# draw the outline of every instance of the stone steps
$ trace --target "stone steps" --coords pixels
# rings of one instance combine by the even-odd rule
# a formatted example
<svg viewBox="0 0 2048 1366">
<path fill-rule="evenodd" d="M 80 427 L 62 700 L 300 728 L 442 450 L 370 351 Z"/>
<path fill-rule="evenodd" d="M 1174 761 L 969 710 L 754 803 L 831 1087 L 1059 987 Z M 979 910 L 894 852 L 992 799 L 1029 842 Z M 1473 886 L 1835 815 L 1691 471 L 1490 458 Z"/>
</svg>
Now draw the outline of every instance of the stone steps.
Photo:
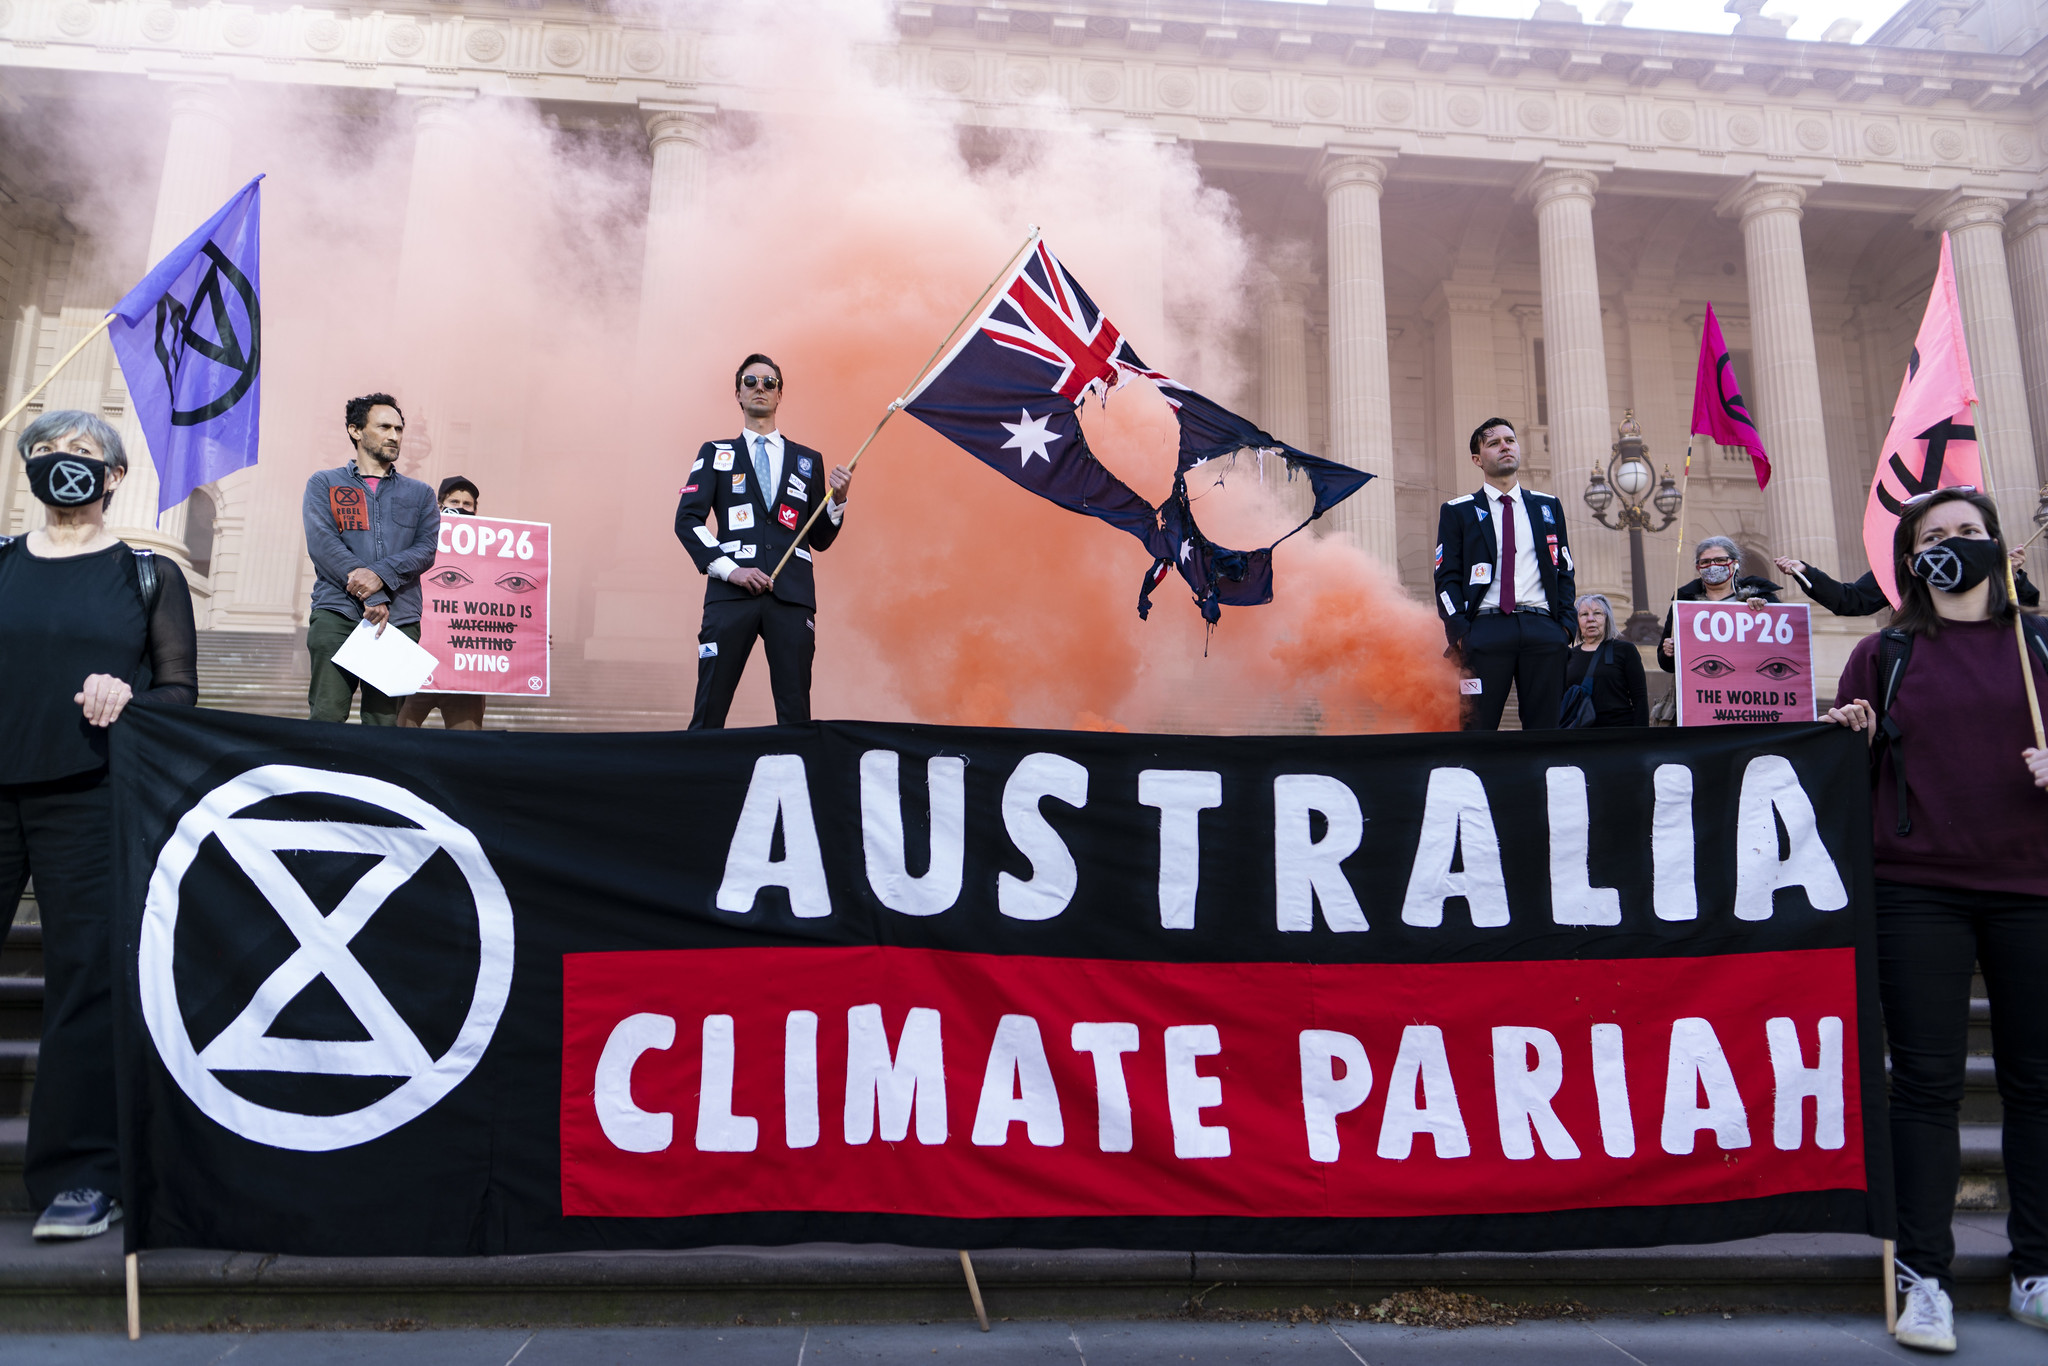
<svg viewBox="0 0 2048 1366">
<path fill-rule="evenodd" d="M 145 1330 L 310 1327 L 448 1328 L 477 1325 L 776 1323 L 967 1320 L 972 1312 L 954 1252 L 879 1245 L 809 1244 L 787 1247 L 722 1247 L 673 1252 L 597 1252 L 478 1258 L 317 1258 L 166 1249 L 140 1254 L 141 1305 Z M 1509 1303 L 1575 1300 L 1599 1311 L 1830 1309 L 1882 1315 L 1881 1256 L 1876 1240 L 1854 1235 L 1777 1235 L 1716 1245 L 1530 1254 L 1473 1253 L 1368 1257 L 1223 1254 L 1197 1251 L 983 1250 L 973 1258 L 989 1314 L 996 1319 L 1166 1317 L 1282 1311 L 1347 1303 L 1369 1305 L 1396 1291 L 1435 1287 Z M 72 1245 L 34 1246 L 25 1219 L 0 1220 L 0 1330 L 114 1330 L 123 1320 L 121 1245 L 117 1236 Z M 2005 1242 L 1981 1215 L 1958 1218 L 1954 1275 L 1959 1309 L 2002 1308 L 2006 1292 Z"/>
</svg>

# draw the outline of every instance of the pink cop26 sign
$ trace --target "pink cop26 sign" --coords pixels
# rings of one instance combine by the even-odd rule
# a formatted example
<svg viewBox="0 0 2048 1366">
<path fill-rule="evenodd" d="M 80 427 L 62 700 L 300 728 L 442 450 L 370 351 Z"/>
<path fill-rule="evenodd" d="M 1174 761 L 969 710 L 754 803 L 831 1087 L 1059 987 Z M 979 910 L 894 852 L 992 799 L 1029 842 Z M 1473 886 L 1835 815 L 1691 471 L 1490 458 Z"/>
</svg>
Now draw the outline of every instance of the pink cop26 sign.
<svg viewBox="0 0 2048 1366">
<path fill-rule="evenodd" d="M 1757 612 L 1735 599 L 1720 602 L 1675 602 L 1674 637 L 1679 724 L 1684 726 L 1816 720 L 1809 609 L 1806 604 L 1769 604 Z"/>
<path fill-rule="evenodd" d="M 549 695 L 550 524 L 443 514 L 436 562 L 423 576 L 421 644 L 440 662 L 422 692 Z"/>
</svg>

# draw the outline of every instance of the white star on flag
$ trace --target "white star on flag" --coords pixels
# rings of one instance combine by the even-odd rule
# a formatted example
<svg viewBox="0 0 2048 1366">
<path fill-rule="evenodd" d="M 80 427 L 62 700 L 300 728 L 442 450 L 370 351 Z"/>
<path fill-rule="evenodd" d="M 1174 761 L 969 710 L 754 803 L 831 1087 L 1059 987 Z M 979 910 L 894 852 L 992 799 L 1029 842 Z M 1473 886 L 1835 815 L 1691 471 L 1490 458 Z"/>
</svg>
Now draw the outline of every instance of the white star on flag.
<svg viewBox="0 0 2048 1366">
<path fill-rule="evenodd" d="M 1190 556 L 1192 548 L 1192 538 L 1185 538 L 1181 544 L 1179 551 L 1179 562 L 1186 563 Z"/>
<path fill-rule="evenodd" d="M 1020 449 L 1020 467 L 1027 467 L 1031 458 L 1045 459 L 1050 464 L 1049 446 L 1052 442 L 1063 439 L 1063 435 L 1049 430 L 1047 418 L 1033 418 L 1026 409 L 1020 409 L 1020 424 L 1003 422 L 999 424 L 1011 433 L 1011 439 L 1003 444 L 1004 449 Z"/>
</svg>

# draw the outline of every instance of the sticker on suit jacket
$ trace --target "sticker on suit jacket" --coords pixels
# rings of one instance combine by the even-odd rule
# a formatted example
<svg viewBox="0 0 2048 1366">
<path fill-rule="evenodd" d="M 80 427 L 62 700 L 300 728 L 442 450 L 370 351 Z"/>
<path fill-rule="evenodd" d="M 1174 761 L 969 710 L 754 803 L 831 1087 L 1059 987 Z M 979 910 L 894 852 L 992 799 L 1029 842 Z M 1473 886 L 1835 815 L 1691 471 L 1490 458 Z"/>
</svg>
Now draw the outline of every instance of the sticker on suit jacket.
<svg viewBox="0 0 2048 1366">
<path fill-rule="evenodd" d="M 1469 581 L 1470 585 L 1486 585 L 1491 583 L 1492 579 L 1493 566 L 1488 562 L 1479 562 L 1471 566 Z"/>
<path fill-rule="evenodd" d="M 1441 543 L 1438 543 L 1435 548 L 1433 568 L 1441 570 L 1443 561 L 1443 548 Z"/>
<path fill-rule="evenodd" d="M 1575 567 L 1570 550 L 1568 546 L 1563 546 L 1561 552 L 1565 568 L 1575 572 Z"/>
<path fill-rule="evenodd" d="M 798 473 L 809 477 L 813 470 L 813 462 L 810 456 L 799 456 L 797 462 Z"/>
<path fill-rule="evenodd" d="M 1459 691 L 1461 695 L 1483 695 L 1483 679 L 1471 678 L 1473 679 L 1461 679 L 1459 685 Z"/>
<path fill-rule="evenodd" d="M 1550 560 L 1554 568 L 1558 565 L 1560 556 L 1559 537 L 1555 534 L 1551 534 L 1546 537 Z"/>
<path fill-rule="evenodd" d="M 743 473 L 736 473 L 731 475 L 731 492 L 736 495 L 744 495 L 747 490 L 747 476 Z"/>
<path fill-rule="evenodd" d="M 779 504 L 777 508 L 777 520 L 785 528 L 793 530 L 797 528 L 799 517 L 798 510 L 786 504 Z"/>
<path fill-rule="evenodd" d="M 755 521 L 752 506 L 741 505 L 725 509 L 726 530 L 741 530 L 751 528 Z"/>
<path fill-rule="evenodd" d="M 1488 510 L 1483 506 L 1475 507 L 1475 515 L 1478 520 L 1483 521 L 1487 519 L 1488 515 Z"/>
<path fill-rule="evenodd" d="M 690 470 L 691 475 L 693 475 L 704 467 L 704 461 L 700 456 L 694 460 Z"/>
<path fill-rule="evenodd" d="M 713 468 L 718 471 L 729 471 L 733 469 L 735 459 L 734 452 L 728 449 L 717 451 L 714 457 Z"/>
<path fill-rule="evenodd" d="M 369 531 L 365 492 L 353 486 L 337 485 L 329 488 L 330 509 L 338 532 Z"/>
<path fill-rule="evenodd" d="M 807 481 L 797 475 L 793 474 L 788 477 L 785 496 L 800 501 L 807 499 Z"/>
<path fill-rule="evenodd" d="M 682 487 L 678 490 L 680 495 L 686 495 L 698 491 L 698 485 L 693 483 Z"/>
<path fill-rule="evenodd" d="M 1551 507 L 1546 504 L 1538 504 L 1539 508 L 1542 514 L 1543 520 L 1547 523 L 1554 524 L 1554 519 Z"/>
<path fill-rule="evenodd" d="M 757 543 L 748 543 L 739 546 L 735 551 L 731 552 L 731 557 L 736 560 L 746 560 L 755 558 L 757 553 Z"/>
<path fill-rule="evenodd" d="M 702 659 L 716 657 L 718 653 L 718 644 L 714 642 L 700 643 L 698 657 Z"/>
</svg>

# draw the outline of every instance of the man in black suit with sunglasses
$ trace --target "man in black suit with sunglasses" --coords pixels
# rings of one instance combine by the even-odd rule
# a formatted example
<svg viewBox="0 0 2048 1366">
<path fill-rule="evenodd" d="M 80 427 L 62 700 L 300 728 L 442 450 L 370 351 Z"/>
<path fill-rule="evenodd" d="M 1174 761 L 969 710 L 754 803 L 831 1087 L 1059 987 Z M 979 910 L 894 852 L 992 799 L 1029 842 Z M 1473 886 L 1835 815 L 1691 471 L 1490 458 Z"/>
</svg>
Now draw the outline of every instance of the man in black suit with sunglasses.
<svg viewBox="0 0 2048 1366">
<path fill-rule="evenodd" d="M 778 725 L 810 721 L 810 690 L 815 644 L 816 604 L 812 552 L 830 547 L 840 530 L 852 475 L 843 465 L 825 475 L 821 453 L 781 437 L 775 417 L 784 392 L 781 369 L 769 356 L 750 354 L 735 375 L 735 394 L 746 423 L 741 437 L 704 443 L 681 490 L 674 530 L 700 571 L 708 576 L 698 654 L 698 681 L 691 729 L 721 729 L 757 635 L 766 653 Z M 821 502 L 827 510 L 778 575 L 770 575 Z"/>
</svg>

